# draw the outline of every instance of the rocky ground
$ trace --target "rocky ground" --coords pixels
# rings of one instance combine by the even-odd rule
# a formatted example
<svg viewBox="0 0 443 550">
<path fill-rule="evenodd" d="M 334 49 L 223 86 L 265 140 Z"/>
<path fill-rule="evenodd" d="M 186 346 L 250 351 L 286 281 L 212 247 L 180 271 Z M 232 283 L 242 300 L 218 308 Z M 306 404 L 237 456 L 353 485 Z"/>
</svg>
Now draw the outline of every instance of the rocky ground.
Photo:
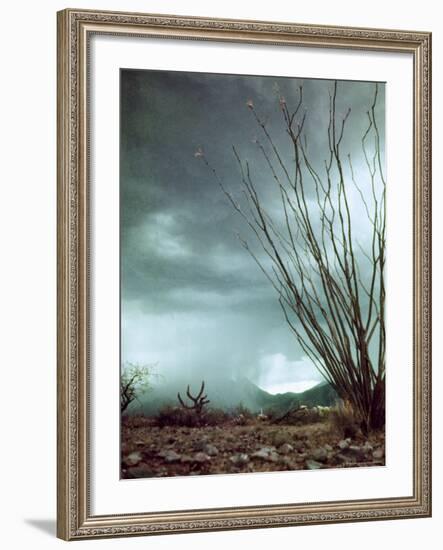
<svg viewBox="0 0 443 550">
<path fill-rule="evenodd" d="M 140 417 L 122 420 L 122 478 L 159 477 L 294 470 L 375 466 L 385 465 L 385 442 L 383 434 L 374 434 L 364 438 L 361 432 L 345 439 L 328 421 L 301 426 L 283 425 L 261 422 L 240 426 L 229 423 L 215 426 L 195 427 L 167 426 L 159 427 L 150 418 Z"/>
</svg>

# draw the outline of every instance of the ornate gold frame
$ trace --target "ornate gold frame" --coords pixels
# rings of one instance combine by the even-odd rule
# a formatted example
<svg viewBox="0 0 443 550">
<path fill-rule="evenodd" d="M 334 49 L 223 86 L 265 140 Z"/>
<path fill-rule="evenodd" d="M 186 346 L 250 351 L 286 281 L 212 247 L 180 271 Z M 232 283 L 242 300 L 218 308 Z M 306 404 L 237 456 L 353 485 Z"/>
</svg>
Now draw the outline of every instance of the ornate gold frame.
<svg viewBox="0 0 443 550">
<path fill-rule="evenodd" d="M 431 33 L 422 32 L 319 26 L 269 22 L 228 20 L 68 9 L 58 13 L 58 364 L 58 536 L 66 540 L 100 537 L 176 533 L 386 519 L 426 517 L 431 515 L 431 407 L 430 401 L 431 349 L 431 76 Z M 414 61 L 414 343 L 414 427 L 413 496 L 401 498 L 231 508 L 100 516 L 90 514 L 88 482 L 88 165 L 88 140 L 87 55 L 89 39 L 93 33 L 191 39 L 358 49 L 411 53 Z"/>
</svg>

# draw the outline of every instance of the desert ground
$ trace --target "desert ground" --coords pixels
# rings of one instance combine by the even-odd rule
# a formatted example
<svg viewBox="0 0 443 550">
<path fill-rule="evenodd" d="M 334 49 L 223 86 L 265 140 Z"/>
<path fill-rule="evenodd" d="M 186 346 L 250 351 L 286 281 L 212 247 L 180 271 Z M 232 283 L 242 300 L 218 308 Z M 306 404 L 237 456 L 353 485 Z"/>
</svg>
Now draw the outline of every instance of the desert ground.
<svg viewBox="0 0 443 550">
<path fill-rule="evenodd" d="M 125 479 L 138 478 L 262 472 L 314 469 L 383 466 L 385 462 L 385 438 L 382 432 L 364 435 L 358 427 L 331 413 L 324 416 L 313 415 L 306 409 L 303 416 L 276 421 L 263 415 L 243 414 L 232 416 L 222 414 L 220 419 L 212 422 L 199 422 L 195 425 L 174 425 L 167 415 L 151 417 L 142 415 L 122 416 L 121 462 L 121 477 Z"/>
</svg>

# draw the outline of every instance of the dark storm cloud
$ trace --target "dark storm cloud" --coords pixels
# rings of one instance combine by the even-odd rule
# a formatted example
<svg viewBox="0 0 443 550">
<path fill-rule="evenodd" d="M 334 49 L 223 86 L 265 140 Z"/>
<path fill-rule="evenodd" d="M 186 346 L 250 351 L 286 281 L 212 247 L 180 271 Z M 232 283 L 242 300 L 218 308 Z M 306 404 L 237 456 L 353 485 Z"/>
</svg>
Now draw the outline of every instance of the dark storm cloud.
<svg viewBox="0 0 443 550">
<path fill-rule="evenodd" d="M 158 361 L 161 367 L 173 372 L 218 368 L 222 363 L 232 374 L 238 369 L 259 381 L 261 370 L 278 355 L 282 370 L 282 354 L 290 363 L 301 359 L 302 355 L 284 321 L 273 289 L 237 239 L 237 233 L 249 239 L 251 235 L 242 219 L 236 214 L 205 164 L 193 156 L 199 146 L 236 198 L 240 197 L 239 170 L 232 151 L 234 144 L 243 160 L 249 160 L 257 189 L 271 209 L 273 205 L 272 182 L 264 161 L 253 141 L 256 137 L 263 138 L 245 102 L 252 100 L 285 159 L 291 159 L 290 143 L 282 130 L 282 119 L 276 92 L 294 106 L 298 100 L 299 86 L 303 84 L 304 106 L 307 112 L 305 131 L 309 139 L 308 147 L 315 164 L 320 168 L 327 152 L 327 122 L 331 82 L 326 81 L 210 74 L 123 70 L 121 77 L 121 229 L 123 360 Z M 343 116 L 349 106 L 353 110 L 342 147 L 353 154 L 358 152 L 361 138 L 367 123 L 365 113 L 372 100 L 374 85 L 369 83 L 344 83 L 339 86 L 336 115 Z"/>
</svg>

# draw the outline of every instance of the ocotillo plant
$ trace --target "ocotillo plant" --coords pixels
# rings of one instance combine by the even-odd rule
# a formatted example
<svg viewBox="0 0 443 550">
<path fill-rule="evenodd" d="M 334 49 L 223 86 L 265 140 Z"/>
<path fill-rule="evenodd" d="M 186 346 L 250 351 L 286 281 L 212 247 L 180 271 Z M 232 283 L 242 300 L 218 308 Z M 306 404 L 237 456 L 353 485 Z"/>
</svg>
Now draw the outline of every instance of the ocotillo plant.
<svg viewBox="0 0 443 550">
<path fill-rule="evenodd" d="M 364 432 L 383 428 L 385 421 L 385 287 L 384 272 L 386 257 L 385 214 L 386 183 L 384 174 L 383 133 L 376 119 L 379 85 L 375 84 L 372 104 L 367 107 L 367 124 L 361 139 L 360 170 L 355 172 L 350 151 L 343 150 L 343 138 L 351 110 L 339 117 L 336 105 L 338 85 L 336 81 L 330 91 L 328 120 L 324 127 L 326 147 L 323 164 L 315 160 L 322 152 L 312 153 L 305 128 L 307 113 L 303 108 L 303 94 L 300 86 L 298 103 L 292 109 L 284 97 L 278 97 L 283 120 L 282 133 L 288 141 L 286 146 L 272 137 L 265 119 L 260 116 L 251 99 L 246 102 L 262 137 L 254 140 L 268 170 L 268 183 L 265 196 L 257 182 L 257 176 L 248 160 L 243 160 L 234 146 L 233 151 L 239 170 L 241 194 L 235 194 L 227 188 L 200 148 L 195 153 L 212 171 L 231 205 L 249 228 L 249 238 L 239 237 L 241 242 L 275 290 L 285 318 L 301 348 L 336 391 L 343 401 L 350 404 L 360 420 Z M 366 245 L 360 242 L 364 225 Z"/>
<path fill-rule="evenodd" d="M 190 391 L 190 385 L 187 386 L 186 394 L 189 399 L 194 405 L 187 405 L 183 400 L 179 391 L 177 395 L 179 401 L 183 408 L 190 410 L 194 410 L 198 416 L 202 416 L 201 415 L 203 411 L 203 407 L 211 401 L 207 399 L 207 395 L 203 395 L 205 384 L 203 380 L 198 394 L 194 397 Z"/>
</svg>

